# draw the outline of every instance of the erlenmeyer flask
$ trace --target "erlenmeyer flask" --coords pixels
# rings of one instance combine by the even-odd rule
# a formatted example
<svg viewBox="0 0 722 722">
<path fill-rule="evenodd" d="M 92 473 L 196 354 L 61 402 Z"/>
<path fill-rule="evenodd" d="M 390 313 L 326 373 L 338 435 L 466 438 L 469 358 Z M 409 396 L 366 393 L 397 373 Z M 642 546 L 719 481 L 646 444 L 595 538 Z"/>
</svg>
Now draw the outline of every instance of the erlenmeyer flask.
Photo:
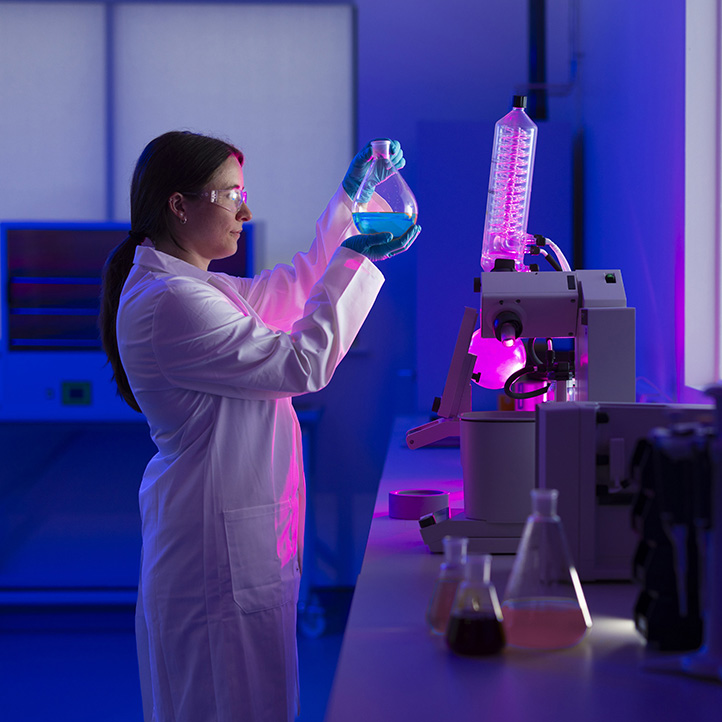
<svg viewBox="0 0 722 722">
<path fill-rule="evenodd" d="M 459 584 L 463 581 L 465 573 L 465 566 L 467 559 L 467 553 L 468 539 L 464 537 L 454 537 L 446 535 L 442 541 L 444 552 L 444 560 L 441 564 L 437 579 L 427 610 L 426 618 L 431 631 L 437 634 L 445 634 L 450 614 Z"/>
<path fill-rule="evenodd" d="M 376 140 L 371 142 L 372 154 L 368 168 L 354 198 L 352 208 L 353 220 L 360 233 L 391 232 L 394 237 L 401 236 L 416 223 L 418 212 L 417 202 L 411 190 L 390 160 L 390 140 Z"/>
<path fill-rule="evenodd" d="M 504 633 L 502 625 L 502 615 L 495 587 L 490 581 L 491 555 L 468 556 L 465 567 L 466 571 L 464 581 L 459 585 L 447 626 L 446 639 L 448 647 L 457 654 L 469 656 L 479 656 L 496 654 L 502 650 L 505 644 Z"/>
<path fill-rule="evenodd" d="M 575 645 L 583 638 L 592 623 L 578 575 L 571 558 L 560 517 L 556 513 L 557 489 L 533 489 L 531 493 L 533 510 L 526 523 L 506 589 L 502 606 L 504 630 L 508 644 L 518 647 L 538 649 L 559 649 Z"/>
</svg>

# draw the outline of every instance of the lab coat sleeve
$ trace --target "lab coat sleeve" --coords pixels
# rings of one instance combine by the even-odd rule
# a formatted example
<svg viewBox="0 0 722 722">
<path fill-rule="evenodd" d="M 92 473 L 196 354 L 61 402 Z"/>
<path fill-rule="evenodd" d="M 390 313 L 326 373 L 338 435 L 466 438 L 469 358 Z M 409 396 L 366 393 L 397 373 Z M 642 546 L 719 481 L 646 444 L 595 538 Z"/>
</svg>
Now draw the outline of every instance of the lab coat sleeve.
<svg viewBox="0 0 722 722">
<path fill-rule="evenodd" d="M 340 247 L 334 254 L 321 278 L 311 289 L 300 318 L 287 333 L 269 327 L 209 284 L 188 282 L 172 284 L 160 300 L 155 313 L 153 351 L 161 371 L 171 385 L 201 392 L 247 399 L 268 399 L 292 396 L 320 389 L 328 383 L 336 367 L 348 350 L 373 304 L 383 282 L 383 276 L 372 262 L 351 250 Z"/>
<path fill-rule="evenodd" d="M 353 223 L 351 212 L 352 203 L 343 188 L 339 188 L 316 223 L 316 234 L 310 249 L 304 253 L 296 253 L 290 265 L 279 264 L 274 269 L 264 271 L 252 279 L 234 279 L 238 291 L 267 323 L 281 330 L 290 331 L 293 323 L 301 317 L 311 290 L 325 270 L 331 256 L 345 239 L 358 233 Z M 384 202 L 375 194 L 370 203 L 370 209 L 382 209 Z"/>
</svg>

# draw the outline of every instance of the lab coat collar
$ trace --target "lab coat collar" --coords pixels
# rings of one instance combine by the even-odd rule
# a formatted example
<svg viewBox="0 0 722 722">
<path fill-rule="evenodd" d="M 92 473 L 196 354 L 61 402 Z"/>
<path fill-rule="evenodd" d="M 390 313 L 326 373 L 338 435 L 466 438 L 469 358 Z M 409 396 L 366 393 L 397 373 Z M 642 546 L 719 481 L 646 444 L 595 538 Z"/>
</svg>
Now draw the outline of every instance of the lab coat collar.
<svg viewBox="0 0 722 722">
<path fill-rule="evenodd" d="M 202 270 L 187 262 L 148 246 L 141 245 L 136 248 L 134 259 L 134 264 L 141 266 L 149 270 L 162 272 L 177 276 L 183 276 L 196 278 L 208 282 L 214 277 L 211 272 Z"/>
</svg>

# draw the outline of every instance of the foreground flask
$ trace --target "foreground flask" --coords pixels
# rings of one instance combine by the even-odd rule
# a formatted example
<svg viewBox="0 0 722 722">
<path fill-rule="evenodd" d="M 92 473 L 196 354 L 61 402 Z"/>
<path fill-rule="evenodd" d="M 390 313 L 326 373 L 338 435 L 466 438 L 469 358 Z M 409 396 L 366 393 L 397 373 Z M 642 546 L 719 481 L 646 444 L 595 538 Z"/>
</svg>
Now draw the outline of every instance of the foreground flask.
<svg viewBox="0 0 722 722">
<path fill-rule="evenodd" d="M 490 580 L 491 555 L 469 556 L 465 566 L 466 572 L 464 580 L 459 586 L 453 605 L 446 632 L 446 641 L 449 648 L 457 654 L 468 656 L 481 656 L 497 654 L 502 650 L 505 644 L 502 615 L 495 587 Z"/>
<path fill-rule="evenodd" d="M 390 140 L 376 140 L 371 142 L 372 154 L 368 168 L 353 200 L 352 211 L 354 223 L 361 233 L 391 232 L 394 237 L 401 236 L 415 224 L 418 216 L 418 206 L 413 193 L 391 161 L 390 156 Z M 373 209 L 368 208 L 374 192 L 378 198 L 374 198 Z"/>
<path fill-rule="evenodd" d="M 558 491 L 551 489 L 535 489 L 531 491 L 533 511 L 526 522 L 513 567 L 505 592 L 502 606 L 504 630 L 508 644 L 518 647 L 537 649 L 559 649 L 575 645 L 584 637 L 592 623 L 577 571 L 572 562 L 561 519 L 556 513 Z"/>
<path fill-rule="evenodd" d="M 444 560 L 441 564 L 434 590 L 428 606 L 426 618 L 431 631 L 437 634 L 445 634 L 453 603 L 459 585 L 464 579 L 467 554 L 468 538 L 445 536 L 442 541 L 444 552 Z"/>
</svg>

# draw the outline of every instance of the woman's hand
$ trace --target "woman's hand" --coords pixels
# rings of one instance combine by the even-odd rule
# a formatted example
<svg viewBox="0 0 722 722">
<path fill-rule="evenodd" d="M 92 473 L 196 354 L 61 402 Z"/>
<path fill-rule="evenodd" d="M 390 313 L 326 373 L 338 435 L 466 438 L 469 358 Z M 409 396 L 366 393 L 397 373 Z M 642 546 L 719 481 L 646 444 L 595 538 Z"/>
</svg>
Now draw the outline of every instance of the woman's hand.
<svg viewBox="0 0 722 722">
<path fill-rule="evenodd" d="M 367 170 L 369 162 L 372 156 L 372 148 L 370 142 L 355 156 L 342 182 L 342 186 L 351 200 L 354 200 L 355 196 Z M 403 152 L 399 141 L 391 140 L 390 151 L 390 160 L 397 171 L 402 169 L 405 165 L 405 160 L 403 156 Z M 360 199 L 361 202 L 368 202 L 373 192 L 373 187 L 386 178 L 385 177 L 374 178 L 368 186 L 369 191 L 368 196 Z"/>
<path fill-rule="evenodd" d="M 364 255 L 372 261 L 384 260 L 404 252 L 412 245 L 421 230 L 420 225 L 414 225 L 402 236 L 395 237 L 389 232 L 353 236 L 346 239 L 341 245 Z"/>
</svg>

